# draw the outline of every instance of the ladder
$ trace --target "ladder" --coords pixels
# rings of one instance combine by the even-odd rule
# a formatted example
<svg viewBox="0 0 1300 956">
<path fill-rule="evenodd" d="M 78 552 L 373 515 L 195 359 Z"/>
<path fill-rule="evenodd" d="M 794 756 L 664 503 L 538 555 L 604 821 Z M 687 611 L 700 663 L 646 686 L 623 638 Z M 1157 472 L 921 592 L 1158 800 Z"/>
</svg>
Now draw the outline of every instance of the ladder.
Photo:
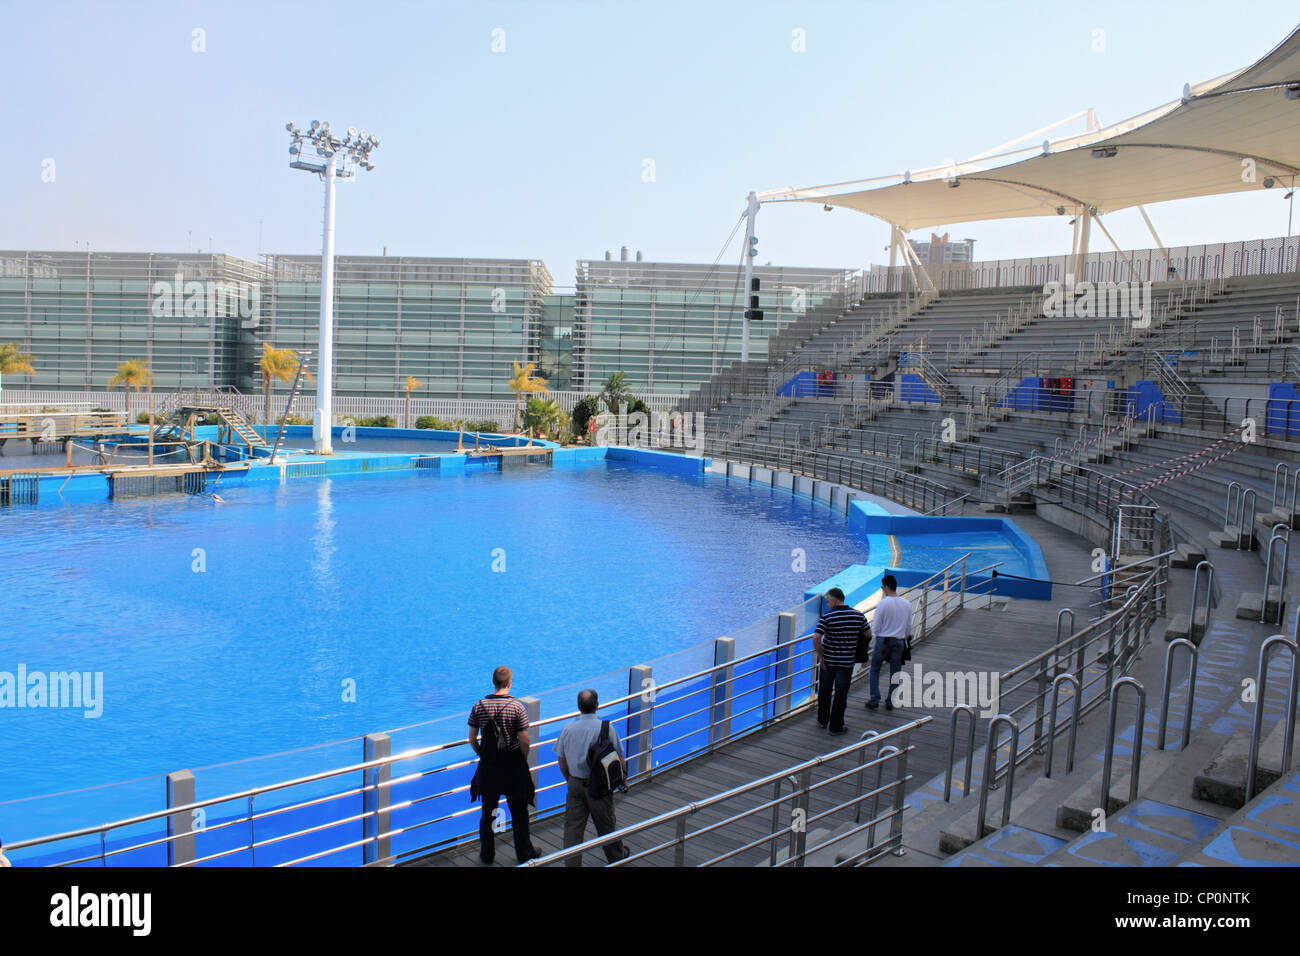
<svg viewBox="0 0 1300 956">
<path fill-rule="evenodd" d="M 277 457 L 282 443 L 288 417 L 299 390 L 306 365 L 310 357 L 310 351 L 297 352 L 298 364 L 294 379 L 272 450 L 271 457 L 273 463 Z M 330 423 L 325 423 L 325 427 L 330 427 Z"/>
</svg>

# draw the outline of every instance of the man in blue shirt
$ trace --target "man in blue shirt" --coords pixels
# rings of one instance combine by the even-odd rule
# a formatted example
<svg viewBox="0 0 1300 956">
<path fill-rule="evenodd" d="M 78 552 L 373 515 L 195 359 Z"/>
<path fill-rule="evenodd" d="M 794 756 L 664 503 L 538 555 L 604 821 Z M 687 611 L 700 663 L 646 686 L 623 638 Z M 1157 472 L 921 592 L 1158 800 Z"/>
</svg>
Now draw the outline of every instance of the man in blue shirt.
<svg viewBox="0 0 1300 956">
<path fill-rule="evenodd" d="M 612 791 L 602 798 L 593 798 L 588 791 L 589 777 L 588 752 L 599 737 L 603 720 L 597 715 L 598 696 L 594 688 L 580 691 L 577 701 L 580 716 L 563 728 L 555 744 L 559 767 L 568 785 L 565 811 L 564 848 L 584 843 L 588 816 L 594 820 L 597 833 L 601 837 L 617 829 Z M 603 846 L 606 858 L 611 864 L 630 856 L 630 850 L 619 840 Z M 619 738 L 611 721 L 609 735 L 622 763 L 623 779 L 627 780 L 627 767 Z M 582 866 L 581 854 L 566 859 L 566 866 Z"/>
</svg>

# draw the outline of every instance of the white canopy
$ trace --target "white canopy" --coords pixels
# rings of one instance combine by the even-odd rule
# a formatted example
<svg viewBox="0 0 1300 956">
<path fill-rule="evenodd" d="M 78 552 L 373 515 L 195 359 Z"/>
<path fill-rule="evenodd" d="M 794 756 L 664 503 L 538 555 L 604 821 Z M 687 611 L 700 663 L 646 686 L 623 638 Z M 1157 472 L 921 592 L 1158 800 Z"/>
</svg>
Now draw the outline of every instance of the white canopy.
<svg viewBox="0 0 1300 956">
<path fill-rule="evenodd" d="M 1259 189 L 1274 184 L 1291 186 L 1300 172 L 1300 32 L 1299 28 L 1251 67 L 1185 89 L 1185 97 L 1104 129 L 1034 147 L 1038 155 L 1002 166 L 990 166 L 986 159 L 875 179 L 799 189 L 779 189 L 756 194 L 760 202 L 803 201 L 851 208 L 879 218 L 906 231 L 941 224 L 1074 213 L 1086 208 L 1102 215 L 1128 207 L 1170 200 Z M 995 156 L 994 160 L 1027 152 L 1022 149 Z"/>
</svg>

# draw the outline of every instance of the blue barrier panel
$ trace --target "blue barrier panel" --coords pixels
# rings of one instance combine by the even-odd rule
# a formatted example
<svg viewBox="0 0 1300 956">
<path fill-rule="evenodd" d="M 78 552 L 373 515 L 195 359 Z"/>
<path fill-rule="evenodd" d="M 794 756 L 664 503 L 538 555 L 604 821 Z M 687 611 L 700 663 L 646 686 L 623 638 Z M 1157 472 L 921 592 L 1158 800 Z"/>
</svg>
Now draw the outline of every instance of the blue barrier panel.
<svg viewBox="0 0 1300 956">
<path fill-rule="evenodd" d="M 1286 437 L 1300 436 L 1300 392 L 1293 383 L 1286 382 L 1269 384 L 1268 399 L 1266 403 L 1265 432 L 1271 435 L 1282 435 Z"/>
</svg>

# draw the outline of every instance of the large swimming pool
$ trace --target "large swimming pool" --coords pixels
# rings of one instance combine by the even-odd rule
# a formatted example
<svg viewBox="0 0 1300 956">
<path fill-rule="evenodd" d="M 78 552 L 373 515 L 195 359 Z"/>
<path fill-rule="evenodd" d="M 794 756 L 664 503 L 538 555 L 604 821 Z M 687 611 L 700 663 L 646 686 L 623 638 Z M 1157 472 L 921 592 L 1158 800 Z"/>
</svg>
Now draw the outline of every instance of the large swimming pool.
<svg viewBox="0 0 1300 956">
<path fill-rule="evenodd" d="M 491 668 L 504 662 L 516 669 L 516 695 L 536 693 L 641 662 L 727 633 L 800 602 L 804 591 L 853 562 L 865 561 L 866 539 L 822 503 L 719 476 L 668 474 L 610 461 L 578 469 L 534 469 L 455 476 L 421 471 L 218 487 L 219 496 L 181 496 L 0 511 L 0 593 L 5 594 L 0 670 L 103 672 L 103 712 L 94 720 L 75 710 L 0 708 L 0 801 L 277 752 L 465 712 L 474 697 L 490 690 Z M 0 834 L 24 813 L 22 804 L 0 807 Z"/>
</svg>

